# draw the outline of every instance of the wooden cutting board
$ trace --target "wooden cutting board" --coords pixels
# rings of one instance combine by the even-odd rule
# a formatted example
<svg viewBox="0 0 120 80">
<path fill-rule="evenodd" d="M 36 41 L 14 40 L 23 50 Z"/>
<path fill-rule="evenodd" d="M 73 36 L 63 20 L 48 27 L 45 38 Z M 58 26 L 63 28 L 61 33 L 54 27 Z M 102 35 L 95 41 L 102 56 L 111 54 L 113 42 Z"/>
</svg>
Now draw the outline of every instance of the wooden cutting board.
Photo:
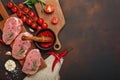
<svg viewBox="0 0 120 80">
<path fill-rule="evenodd" d="M 54 13 L 50 14 L 46 14 L 42 12 L 41 11 L 42 8 L 40 3 L 36 3 L 35 6 L 37 12 L 39 17 L 43 18 L 48 24 L 48 26 L 51 30 L 52 29 L 56 36 L 56 41 L 54 45 L 54 49 L 56 50 L 60 50 L 61 48 L 61 44 L 59 39 L 59 35 L 58 37 L 60 31 L 61 31 L 65 24 L 65 21 L 63 13 L 61 7 L 59 3 L 59 0 L 44 0 L 46 4 L 53 4 L 55 6 L 55 10 Z M 59 20 L 58 24 L 55 25 L 51 23 L 51 19 L 54 17 L 57 17 Z"/>
<path fill-rule="evenodd" d="M 14 14 L 10 16 L 9 16 L 2 3 L 1 0 L 0 1 L 0 14 L 3 18 L 3 19 L 0 23 L 0 29 L 3 30 L 4 24 L 7 19 L 12 16 L 15 17 L 18 15 Z M 41 58 L 41 65 L 39 69 L 40 70 L 46 67 L 46 64 L 43 58 Z M 33 49 L 35 49 L 36 48 L 34 44 L 32 42 L 32 46 L 30 50 Z M 20 60 L 19 62 L 20 62 L 23 67 L 24 60 Z M 24 26 L 23 27 L 22 32 L 26 32 L 26 30 Z M 12 48 L 12 45 L 14 42 L 10 45 Z"/>
<path fill-rule="evenodd" d="M 56 41 L 54 45 L 54 49 L 56 50 L 60 50 L 61 48 L 61 44 L 59 38 L 59 33 L 64 26 L 65 22 L 64 16 L 61 9 L 59 2 L 59 0 L 43 0 L 47 3 L 45 4 L 52 3 L 55 7 L 55 12 L 51 14 L 48 14 L 50 15 L 41 12 L 41 4 L 40 3 L 36 3 L 35 6 L 37 12 L 39 17 L 43 18 L 45 21 L 46 22 L 48 23 L 50 29 L 52 29 L 56 36 Z M 1 0 L 0 1 L 0 14 L 3 18 L 2 22 L 1 20 L 0 23 L 0 29 L 3 30 L 3 27 L 6 20 L 7 19 L 12 16 L 16 17 L 16 14 L 10 15 L 9 16 L 3 5 Z M 55 25 L 51 24 L 51 21 L 52 17 L 57 17 L 59 20 L 58 24 Z M 42 68 L 46 67 L 46 65 L 42 57 L 42 63 L 41 61 L 42 65 L 40 69 L 44 69 Z M 26 30 L 23 26 L 22 32 L 25 32 Z M 36 48 L 34 44 L 32 44 L 32 49 L 35 48 Z M 24 61 L 20 61 L 20 62 L 23 66 Z M 12 48 L 12 43 L 11 46 Z"/>
</svg>

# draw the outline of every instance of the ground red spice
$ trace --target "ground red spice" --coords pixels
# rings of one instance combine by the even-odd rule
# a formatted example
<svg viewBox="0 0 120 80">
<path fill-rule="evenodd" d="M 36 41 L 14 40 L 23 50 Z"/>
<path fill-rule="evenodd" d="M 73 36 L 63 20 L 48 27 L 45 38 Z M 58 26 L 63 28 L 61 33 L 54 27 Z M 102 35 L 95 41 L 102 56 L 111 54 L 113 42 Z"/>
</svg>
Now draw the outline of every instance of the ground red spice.
<svg viewBox="0 0 120 80">
<path fill-rule="evenodd" d="M 52 39 L 52 41 L 51 42 L 39 43 L 40 46 L 44 48 L 48 48 L 52 46 L 54 43 L 54 37 L 53 33 L 47 30 L 45 31 L 44 31 L 38 34 L 38 36 L 40 36 L 51 37 Z"/>
</svg>

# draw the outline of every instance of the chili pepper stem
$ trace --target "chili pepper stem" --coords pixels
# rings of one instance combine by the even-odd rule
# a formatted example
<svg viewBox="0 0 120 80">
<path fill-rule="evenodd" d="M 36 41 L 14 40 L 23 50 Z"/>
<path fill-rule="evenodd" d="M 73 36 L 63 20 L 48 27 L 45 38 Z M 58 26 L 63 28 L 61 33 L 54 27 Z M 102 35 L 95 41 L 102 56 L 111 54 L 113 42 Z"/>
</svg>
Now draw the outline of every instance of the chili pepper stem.
<svg viewBox="0 0 120 80">
<path fill-rule="evenodd" d="M 73 50 L 75 48 L 73 48 L 66 49 L 67 52 L 69 52 Z"/>
</svg>

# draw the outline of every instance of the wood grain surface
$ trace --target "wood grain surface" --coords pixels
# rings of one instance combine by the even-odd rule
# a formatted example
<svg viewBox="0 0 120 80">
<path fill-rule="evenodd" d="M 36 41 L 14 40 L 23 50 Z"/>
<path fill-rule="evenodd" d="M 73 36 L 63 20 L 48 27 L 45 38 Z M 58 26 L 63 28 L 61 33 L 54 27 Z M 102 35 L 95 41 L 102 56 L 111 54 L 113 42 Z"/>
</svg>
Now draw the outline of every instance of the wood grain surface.
<svg viewBox="0 0 120 80">
<path fill-rule="evenodd" d="M 61 48 L 61 44 L 59 39 L 59 35 L 58 37 L 59 33 L 64 26 L 65 25 L 65 21 L 63 13 L 61 7 L 59 3 L 59 0 L 43 0 L 47 3 L 45 4 L 53 4 L 55 8 L 55 11 L 51 14 L 46 14 L 42 12 L 41 13 L 42 8 L 40 3 L 36 3 L 35 6 L 37 12 L 39 17 L 44 18 L 42 19 L 46 19 L 44 20 L 48 23 L 48 27 L 53 31 L 54 31 L 54 32 L 56 36 L 56 41 L 54 45 L 54 49 L 56 50 L 60 50 Z M 51 21 L 53 17 L 57 17 L 59 21 L 58 20 L 58 24 L 55 25 L 51 23 Z"/>
</svg>

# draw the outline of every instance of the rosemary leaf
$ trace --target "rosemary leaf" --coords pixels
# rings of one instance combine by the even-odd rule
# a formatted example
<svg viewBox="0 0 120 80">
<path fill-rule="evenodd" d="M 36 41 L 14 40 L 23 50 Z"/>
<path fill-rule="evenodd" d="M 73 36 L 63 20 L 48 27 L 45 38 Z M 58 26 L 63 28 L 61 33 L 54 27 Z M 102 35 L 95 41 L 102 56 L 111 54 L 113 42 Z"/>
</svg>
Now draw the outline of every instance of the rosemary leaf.
<svg viewBox="0 0 120 80">
<path fill-rule="evenodd" d="M 13 35 L 13 32 L 10 32 L 7 37 L 7 40 L 10 40 Z"/>
<path fill-rule="evenodd" d="M 21 56 L 24 51 L 25 53 L 25 50 L 22 46 L 21 48 L 16 55 L 19 56 Z"/>
<path fill-rule="evenodd" d="M 32 67 L 31 71 L 35 71 L 37 67 L 37 63 L 36 59 L 33 63 L 33 67 Z"/>
<path fill-rule="evenodd" d="M 42 10 L 40 11 L 44 12 L 44 5 L 45 4 L 41 3 L 42 7 Z"/>
<path fill-rule="evenodd" d="M 40 2 L 42 6 L 42 12 L 44 12 L 44 8 L 45 2 L 42 0 L 26 0 L 26 1 L 22 3 L 26 4 L 29 8 L 33 8 L 32 7 L 36 2 Z"/>
<path fill-rule="evenodd" d="M 37 2 L 39 2 L 44 5 L 46 5 L 46 3 L 45 2 L 41 0 L 37 0 Z"/>
<path fill-rule="evenodd" d="M 24 4 L 29 3 L 29 0 L 25 0 L 27 1 L 23 2 Z"/>
</svg>

